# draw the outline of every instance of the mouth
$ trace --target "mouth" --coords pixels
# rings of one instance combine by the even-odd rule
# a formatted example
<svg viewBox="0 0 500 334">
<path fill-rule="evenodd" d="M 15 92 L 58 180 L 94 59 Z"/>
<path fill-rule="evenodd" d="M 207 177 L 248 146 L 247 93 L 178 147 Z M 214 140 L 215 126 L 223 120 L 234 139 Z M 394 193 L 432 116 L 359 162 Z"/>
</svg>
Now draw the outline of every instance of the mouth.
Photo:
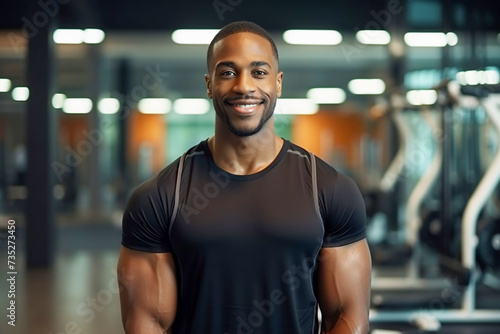
<svg viewBox="0 0 500 334">
<path fill-rule="evenodd" d="M 236 113 L 241 114 L 251 114 L 255 112 L 264 102 L 263 100 L 254 99 L 248 100 L 238 99 L 240 100 L 231 100 L 226 102 L 226 104 L 230 106 Z"/>
</svg>

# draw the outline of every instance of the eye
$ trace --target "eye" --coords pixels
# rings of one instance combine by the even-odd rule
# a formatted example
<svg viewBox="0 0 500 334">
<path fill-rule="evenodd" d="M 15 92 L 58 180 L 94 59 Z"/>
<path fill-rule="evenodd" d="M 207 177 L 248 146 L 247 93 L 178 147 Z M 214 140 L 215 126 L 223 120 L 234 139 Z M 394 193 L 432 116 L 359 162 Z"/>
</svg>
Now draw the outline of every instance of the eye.
<svg viewBox="0 0 500 334">
<path fill-rule="evenodd" d="M 256 70 L 253 72 L 255 76 L 263 76 L 267 75 L 267 72 L 266 72 L 262 70 Z"/>
<path fill-rule="evenodd" d="M 233 76 L 236 74 L 233 71 L 227 70 L 222 72 L 218 75 L 223 76 Z"/>
</svg>

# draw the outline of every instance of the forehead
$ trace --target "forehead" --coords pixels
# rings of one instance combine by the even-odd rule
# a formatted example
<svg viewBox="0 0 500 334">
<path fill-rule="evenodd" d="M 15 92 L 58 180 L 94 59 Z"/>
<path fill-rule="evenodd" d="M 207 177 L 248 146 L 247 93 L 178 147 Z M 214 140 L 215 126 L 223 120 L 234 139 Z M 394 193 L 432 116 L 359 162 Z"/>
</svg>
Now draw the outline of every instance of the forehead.
<svg viewBox="0 0 500 334">
<path fill-rule="evenodd" d="M 227 36 L 214 44 L 212 63 L 216 65 L 218 62 L 225 61 L 231 61 L 237 63 L 242 62 L 267 61 L 272 67 L 277 66 L 273 51 L 271 44 L 267 39 L 253 33 L 247 32 L 240 32 Z"/>
</svg>

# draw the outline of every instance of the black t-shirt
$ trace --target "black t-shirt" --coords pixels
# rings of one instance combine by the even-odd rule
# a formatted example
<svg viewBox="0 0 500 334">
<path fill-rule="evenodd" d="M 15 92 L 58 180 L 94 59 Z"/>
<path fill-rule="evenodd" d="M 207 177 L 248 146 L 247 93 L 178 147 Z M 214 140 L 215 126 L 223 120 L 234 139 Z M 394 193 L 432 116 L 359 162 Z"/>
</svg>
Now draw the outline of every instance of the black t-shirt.
<svg viewBox="0 0 500 334">
<path fill-rule="evenodd" d="M 251 175 L 233 175 L 215 165 L 206 140 L 190 149 L 185 156 L 178 195 L 178 206 L 173 222 L 175 189 L 179 163 L 179 158 L 156 176 L 142 184 L 132 194 L 124 214 L 122 245 L 132 249 L 149 252 L 172 252 L 176 262 L 178 286 L 178 307 L 173 333 L 178 334 L 196 333 L 213 334 L 285 333 L 289 334 L 312 333 L 317 329 L 317 303 L 314 273 L 320 248 L 346 245 L 365 238 L 365 207 L 358 188 L 352 180 L 316 157 L 317 190 L 314 188 L 311 155 L 305 150 L 285 140 L 283 147 L 274 161 L 266 169 Z"/>
</svg>

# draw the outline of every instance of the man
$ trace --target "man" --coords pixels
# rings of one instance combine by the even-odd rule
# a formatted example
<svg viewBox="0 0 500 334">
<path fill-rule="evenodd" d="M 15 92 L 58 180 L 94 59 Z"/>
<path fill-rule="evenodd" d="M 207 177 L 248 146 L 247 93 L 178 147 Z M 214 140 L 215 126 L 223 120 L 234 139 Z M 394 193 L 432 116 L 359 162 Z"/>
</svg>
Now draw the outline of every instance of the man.
<svg viewBox="0 0 500 334">
<path fill-rule="evenodd" d="M 305 150 L 275 135 L 273 113 L 277 98 L 281 96 L 283 73 L 278 70 L 278 54 L 274 42 L 266 31 L 254 23 L 237 21 L 221 29 L 208 48 L 207 57 L 208 73 L 205 77 L 208 97 L 212 99 L 216 113 L 215 134 L 190 150 L 150 180 L 140 185 L 132 195 L 123 218 L 123 237 L 118 270 L 120 279 L 122 315 L 125 331 L 130 334 L 185 333 L 222 334 L 274 333 L 293 334 L 318 332 L 317 309 L 318 304 L 322 312 L 321 333 L 367 333 L 371 268 L 370 256 L 365 238 L 365 209 L 359 190 L 351 180 Z"/>
</svg>

